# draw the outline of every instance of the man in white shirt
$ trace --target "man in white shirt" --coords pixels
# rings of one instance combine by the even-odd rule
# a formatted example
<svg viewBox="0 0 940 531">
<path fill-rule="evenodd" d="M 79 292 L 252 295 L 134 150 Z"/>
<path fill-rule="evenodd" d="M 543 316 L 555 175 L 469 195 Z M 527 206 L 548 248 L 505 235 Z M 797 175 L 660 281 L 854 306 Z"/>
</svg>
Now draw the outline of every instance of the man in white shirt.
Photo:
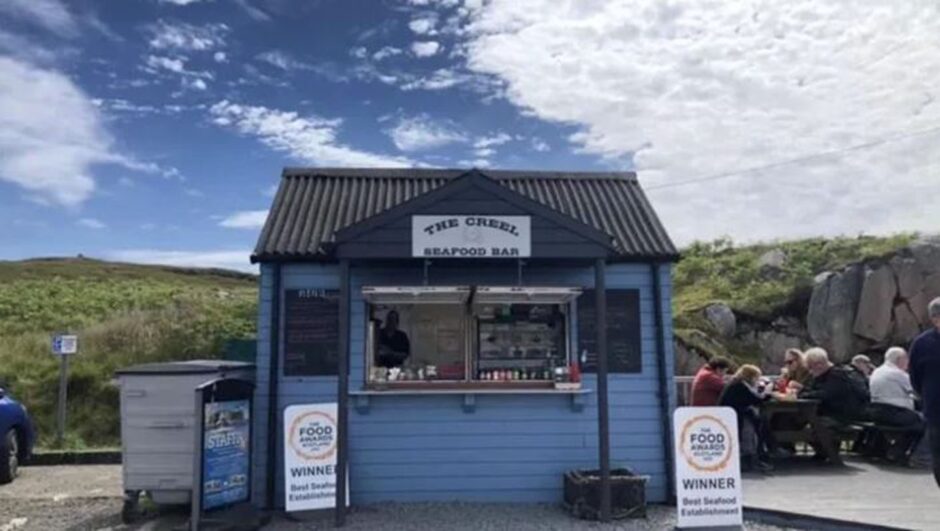
<svg viewBox="0 0 940 531">
<path fill-rule="evenodd" d="M 914 408 L 914 393 L 910 377 L 907 371 L 909 360 L 906 350 L 899 347 L 892 347 L 886 352 L 884 363 L 873 371 L 870 380 L 871 402 L 870 414 L 873 421 L 878 424 L 900 428 L 906 428 L 906 433 L 898 438 L 888 451 L 888 459 L 893 460 L 905 460 L 913 447 L 923 435 L 924 427 L 924 419 Z"/>
</svg>

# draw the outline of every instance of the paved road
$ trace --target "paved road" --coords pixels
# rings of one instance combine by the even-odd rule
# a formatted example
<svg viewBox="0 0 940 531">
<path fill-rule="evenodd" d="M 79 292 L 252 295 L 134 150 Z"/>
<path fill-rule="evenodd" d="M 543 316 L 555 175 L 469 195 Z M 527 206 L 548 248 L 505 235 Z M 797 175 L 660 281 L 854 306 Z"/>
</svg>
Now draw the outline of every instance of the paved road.
<svg viewBox="0 0 940 531">
<path fill-rule="evenodd" d="M 796 461 L 780 467 L 770 476 L 751 476 L 745 478 L 743 490 L 745 506 L 801 513 L 863 523 L 918 530 L 940 530 L 940 492 L 930 472 L 886 466 L 877 466 L 856 458 L 848 458 L 846 467 L 840 468 L 821 467 L 806 461 Z"/>
</svg>

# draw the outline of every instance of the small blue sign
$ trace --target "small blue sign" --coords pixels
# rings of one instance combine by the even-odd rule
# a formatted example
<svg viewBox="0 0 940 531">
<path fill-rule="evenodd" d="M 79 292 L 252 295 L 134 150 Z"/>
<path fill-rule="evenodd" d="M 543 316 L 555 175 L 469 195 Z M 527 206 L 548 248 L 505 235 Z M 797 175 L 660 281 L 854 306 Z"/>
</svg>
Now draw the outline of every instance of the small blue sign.
<svg viewBox="0 0 940 531">
<path fill-rule="evenodd" d="M 75 335 L 55 335 L 52 339 L 52 352 L 56 355 L 67 355 L 76 354 L 78 349 L 78 337 Z"/>
<path fill-rule="evenodd" d="M 204 406 L 203 464 L 202 478 L 203 484 L 203 509 L 208 510 L 249 500 L 250 434 L 250 400 L 233 400 L 207 403 Z"/>
</svg>

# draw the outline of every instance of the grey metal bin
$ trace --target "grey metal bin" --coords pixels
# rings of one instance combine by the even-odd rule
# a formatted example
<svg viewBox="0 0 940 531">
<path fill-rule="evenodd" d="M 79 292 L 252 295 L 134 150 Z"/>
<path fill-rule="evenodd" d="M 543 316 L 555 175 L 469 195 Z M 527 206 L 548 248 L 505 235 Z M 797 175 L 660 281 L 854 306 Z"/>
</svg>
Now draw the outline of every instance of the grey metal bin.
<svg viewBox="0 0 940 531">
<path fill-rule="evenodd" d="M 193 463 L 198 430 L 195 402 L 195 389 L 203 383 L 220 378 L 235 378 L 254 381 L 254 364 L 219 360 L 194 360 L 183 362 L 157 363 L 137 365 L 117 371 L 120 390 L 121 435 L 123 459 L 123 484 L 128 502 L 135 505 L 140 491 L 146 491 L 154 502 L 160 504 L 184 504 L 189 502 L 193 485 Z"/>
</svg>

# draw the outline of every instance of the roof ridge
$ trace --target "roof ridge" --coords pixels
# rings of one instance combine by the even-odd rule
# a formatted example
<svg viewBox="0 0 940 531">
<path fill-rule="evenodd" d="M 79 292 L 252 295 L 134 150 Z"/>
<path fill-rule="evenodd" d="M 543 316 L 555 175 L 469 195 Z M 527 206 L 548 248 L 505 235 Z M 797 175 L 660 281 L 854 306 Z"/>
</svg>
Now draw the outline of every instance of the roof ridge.
<svg viewBox="0 0 940 531">
<path fill-rule="evenodd" d="M 497 180 L 510 179 L 529 179 L 594 180 L 601 179 L 637 182 L 637 174 L 632 171 L 569 171 L 547 170 L 518 170 L 447 168 L 360 168 L 338 167 L 283 167 L 282 177 L 302 177 L 321 176 L 339 178 L 441 178 L 450 179 L 458 177 L 470 171 L 476 170 L 487 176 Z"/>
</svg>

